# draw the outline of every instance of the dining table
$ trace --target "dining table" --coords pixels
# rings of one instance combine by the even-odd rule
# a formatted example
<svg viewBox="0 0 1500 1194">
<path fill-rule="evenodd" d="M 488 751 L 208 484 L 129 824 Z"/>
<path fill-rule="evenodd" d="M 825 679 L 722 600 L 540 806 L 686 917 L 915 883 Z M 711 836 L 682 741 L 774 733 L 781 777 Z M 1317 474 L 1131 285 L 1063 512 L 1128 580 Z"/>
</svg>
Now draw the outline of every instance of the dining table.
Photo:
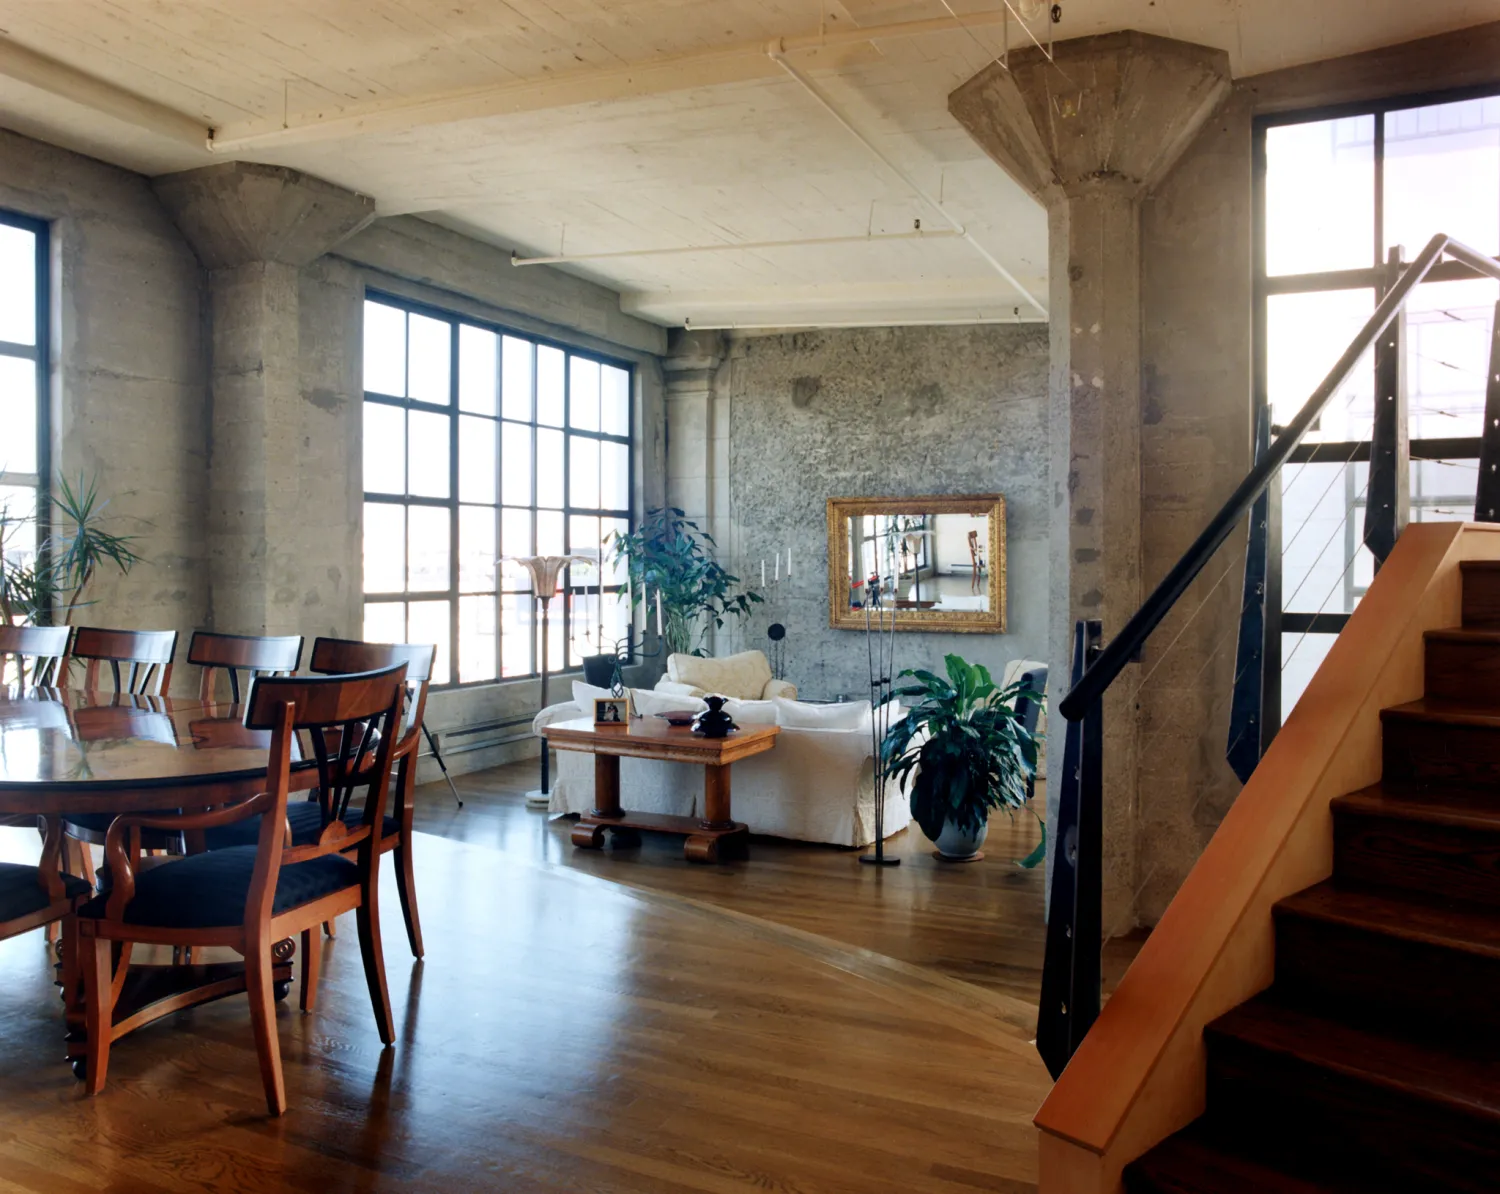
<svg viewBox="0 0 1500 1194">
<path fill-rule="evenodd" d="M 245 799 L 266 789 L 271 732 L 245 729 L 242 706 L 193 698 L 14 686 L 0 687 L 0 818 L 14 824 L 17 817 L 37 816 L 39 825 L 69 815 L 170 810 L 201 811 Z M 242 961 L 202 961 L 175 956 L 171 964 L 143 964 L 122 953 L 113 1031 L 116 1038 L 182 1008 L 245 991 Z M 81 1077 L 86 1045 L 82 991 L 76 983 L 64 988 L 67 1058 Z M 278 998 L 284 998 L 290 983 L 294 943 L 289 938 L 275 943 L 273 976 Z M 318 770 L 309 753 L 295 752 L 291 780 L 294 791 L 316 787 Z"/>
</svg>

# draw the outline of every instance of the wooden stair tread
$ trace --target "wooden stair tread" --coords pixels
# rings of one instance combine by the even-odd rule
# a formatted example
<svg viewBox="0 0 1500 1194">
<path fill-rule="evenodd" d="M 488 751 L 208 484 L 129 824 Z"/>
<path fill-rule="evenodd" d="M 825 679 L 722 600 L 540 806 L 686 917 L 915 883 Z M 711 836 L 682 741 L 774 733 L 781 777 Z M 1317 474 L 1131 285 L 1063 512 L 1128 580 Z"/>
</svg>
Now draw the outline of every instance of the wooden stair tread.
<svg viewBox="0 0 1500 1194">
<path fill-rule="evenodd" d="M 1370 1086 L 1398 1092 L 1472 1119 L 1492 1121 L 1500 1133 L 1500 1066 L 1490 1050 L 1474 1043 L 1459 1049 L 1387 1035 L 1287 1006 L 1264 994 L 1228 1012 L 1205 1028 L 1206 1036 L 1230 1039 L 1267 1053 L 1284 1056 Z"/>
<path fill-rule="evenodd" d="M 1500 794 L 1459 788 L 1414 796 L 1386 790 L 1382 784 L 1377 784 L 1336 797 L 1330 802 L 1334 812 L 1344 811 L 1361 815 L 1447 825 L 1479 831 L 1500 832 Z"/>
<path fill-rule="evenodd" d="M 1128 1168 L 1125 1177 L 1126 1190 L 1133 1194 L 1265 1194 L 1354 1194 L 1369 1188 L 1343 1183 L 1332 1185 L 1302 1177 L 1249 1157 L 1219 1142 L 1201 1120 L 1157 1145 Z"/>
<path fill-rule="evenodd" d="M 1500 709 L 1477 707 L 1468 703 L 1430 699 L 1426 697 L 1383 709 L 1380 714 L 1383 720 L 1465 725 L 1500 730 Z"/>
<path fill-rule="evenodd" d="M 1413 892 L 1389 890 L 1352 889 L 1325 882 L 1276 903 L 1276 914 L 1309 917 L 1354 928 L 1500 959 L 1500 915 L 1492 909 L 1458 904 Z"/>
<path fill-rule="evenodd" d="M 1468 643 L 1478 645 L 1500 645 L 1500 628 L 1450 627 L 1451 628 L 1431 629 L 1424 631 L 1424 640 L 1431 641 L 1457 643 Z"/>
</svg>

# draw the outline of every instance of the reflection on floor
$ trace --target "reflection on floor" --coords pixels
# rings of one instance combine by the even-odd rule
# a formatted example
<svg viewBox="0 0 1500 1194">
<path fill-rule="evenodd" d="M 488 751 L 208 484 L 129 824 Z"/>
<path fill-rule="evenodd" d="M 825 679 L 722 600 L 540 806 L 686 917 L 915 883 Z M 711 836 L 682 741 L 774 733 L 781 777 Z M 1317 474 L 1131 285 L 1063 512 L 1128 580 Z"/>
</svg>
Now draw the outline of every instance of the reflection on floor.
<svg viewBox="0 0 1500 1194">
<path fill-rule="evenodd" d="M 1036 1159 L 1031 1117 L 1050 1084 L 1030 1042 L 1040 944 L 1040 879 L 1011 865 L 1032 843 L 1026 825 L 991 835 L 988 859 L 971 867 L 939 868 L 915 833 L 896 840 L 903 866 L 880 874 L 857 864 L 854 853 L 757 840 L 749 863 L 693 868 L 670 841 L 612 854 L 573 851 L 564 829 L 525 809 L 519 793 L 533 774 L 528 766 L 461 779 L 467 807 L 457 812 L 445 786 L 421 791 L 421 837 L 416 866 L 429 957 L 410 960 L 389 874 L 382 917 L 399 1043 L 382 1052 L 370 1013 L 352 924 L 324 946 L 323 999 L 312 1017 L 284 1003 L 278 1013 L 292 1111 L 280 1121 L 266 1119 L 244 1000 L 196 1008 L 117 1044 L 106 1093 L 89 1101 L 62 1061 L 60 1009 L 40 933 L 0 944 L 0 1186 L 21 1191 L 147 1190 L 594 1191 L 1035 1191 Z M 24 830 L 0 830 L 0 857 L 25 857 L 36 848 Z"/>
</svg>

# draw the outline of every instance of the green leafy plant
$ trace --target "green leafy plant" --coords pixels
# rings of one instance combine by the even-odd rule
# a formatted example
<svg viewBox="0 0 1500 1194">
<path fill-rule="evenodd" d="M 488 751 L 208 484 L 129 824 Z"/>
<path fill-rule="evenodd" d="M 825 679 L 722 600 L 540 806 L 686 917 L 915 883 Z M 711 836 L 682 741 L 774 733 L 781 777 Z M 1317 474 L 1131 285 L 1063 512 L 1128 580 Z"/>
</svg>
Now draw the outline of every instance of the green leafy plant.
<svg viewBox="0 0 1500 1194">
<path fill-rule="evenodd" d="M 721 567 L 711 554 L 717 544 L 678 508 L 649 509 L 640 525 L 629 534 L 612 534 L 609 547 L 611 561 L 628 567 L 632 606 L 653 601 L 656 590 L 661 594 L 666 645 L 669 652 L 702 654 L 701 642 L 710 627 L 721 628 L 727 617 L 744 617 L 763 597 L 752 591 L 734 592 L 741 579 Z"/>
<path fill-rule="evenodd" d="M 1014 708 L 1021 697 L 1039 700 L 1042 695 L 1024 681 L 1000 689 L 985 668 L 952 654 L 945 656 L 946 679 L 921 669 L 902 671 L 901 678 L 913 677 L 918 683 L 896 687 L 890 696 L 913 702 L 906 717 L 890 726 L 881 744 L 881 763 L 888 778 L 902 784 L 911 775 L 911 812 L 925 834 L 935 841 L 948 819 L 969 834 L 980 832 L 993 809 L 1018 810 L 1028 804 L 1028 782 L 1036 776 L 1037 738 L 1021 722 Z M 1045 857 L 1045 822 L 1039 817 L 1043 831 L 1042 842 L 1020 865 L 1031 869 Z"/>
<path fill-rule="evenodd" d="M 48 624 L 61 606 L 64 624 L 70 624 L 77 609 L 90 603 L 83 598 L 91 582 L 101 568 L 112 565 L 125 575 L 140 558 L 133 548 L 134 537 L 115 534 L 104 527 L 108 500 L 99 497 L 97 480 L 80 474 L 75 484 L 62 477 L 52 501 L 59 524 L 34 556 L 22 556 L 10 546 L 23 519 L 0 509 L 0 615 L 8 622 L 18 617 L 33 624 Z"/>
</svg>

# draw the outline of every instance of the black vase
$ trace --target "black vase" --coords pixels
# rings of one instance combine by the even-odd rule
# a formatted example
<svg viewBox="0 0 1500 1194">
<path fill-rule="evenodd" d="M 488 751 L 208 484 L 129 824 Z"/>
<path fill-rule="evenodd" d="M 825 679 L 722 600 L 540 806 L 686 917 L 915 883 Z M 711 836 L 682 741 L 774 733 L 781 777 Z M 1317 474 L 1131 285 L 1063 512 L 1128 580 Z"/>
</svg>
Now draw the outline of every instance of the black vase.
<svg viewBox="0 0 1500 1194">
<path fill-rule="evenodd" d="M 706 696 L 705 703 L 709 706 L 706 711 L 697 715 L 692 724 L 692 733 L 707 738 L 724 738 L 737 728 L 730 715 L 722 709 L 727 698 L 716 696 Z"/>
<path fill-rule="evenodd" d="M 600 654 L 583 656 L 583 669 L 585 680 L 589 685 L 600 688 L 611 688 L 617 660 L 615 654 Z"/>
</svg>

